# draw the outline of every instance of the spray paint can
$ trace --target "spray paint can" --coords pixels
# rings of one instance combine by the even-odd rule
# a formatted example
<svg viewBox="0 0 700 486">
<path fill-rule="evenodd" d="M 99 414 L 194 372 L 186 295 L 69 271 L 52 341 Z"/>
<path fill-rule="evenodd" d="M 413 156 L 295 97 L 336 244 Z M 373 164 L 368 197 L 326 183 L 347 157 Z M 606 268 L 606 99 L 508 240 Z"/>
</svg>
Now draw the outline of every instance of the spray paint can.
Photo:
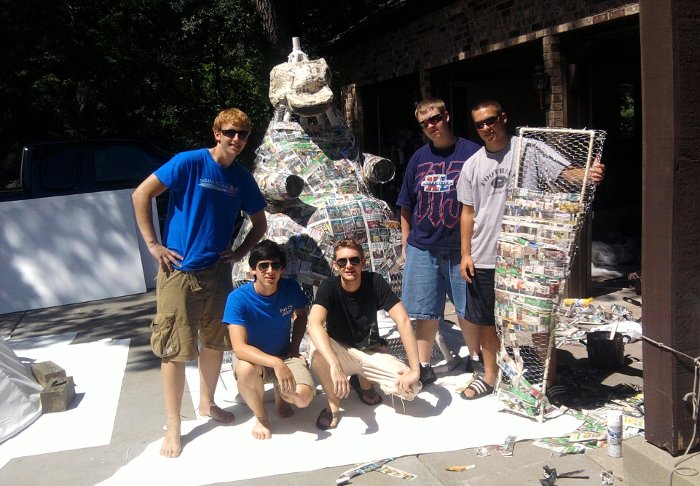
<svg viewBox="0 0 700 486">
<path fill-rule="evenodd" d="M 623 421 L 622 412 L 619 410 L 609 410 L 607 414 L 607 430 L 608 452 L 609 456 L 617 458 L 622 457 L 622 443 L 623 427 L 622 425 Z"/>
</svg>

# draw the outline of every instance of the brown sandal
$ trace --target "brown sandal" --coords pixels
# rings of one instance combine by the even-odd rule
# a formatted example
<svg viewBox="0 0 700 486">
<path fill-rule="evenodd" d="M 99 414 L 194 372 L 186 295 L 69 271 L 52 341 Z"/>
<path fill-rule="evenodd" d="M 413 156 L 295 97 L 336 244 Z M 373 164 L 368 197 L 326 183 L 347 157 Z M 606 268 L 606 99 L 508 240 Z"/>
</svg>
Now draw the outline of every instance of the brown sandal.
<svg viewBox="0 0 700 486">
<path fill-rule="evenodd" d="M 358 375 L 351 375 L 349 382 L 353 389 L 357 392 L 358 396 L 363 403 L 370 406 L 378 405 L 382 402 L 382 398 L 372 386 L 368 389 L 362 389 L 360 383 Z"/>
<path fill-rule="evenodd" d="M 339 412 L 331 412 L 328 408 L 324 408 L 319 415 L 315 424 L 318 429 L 323 430 L 335 429 L 337 427 L 339 420 Z"/>
</svg>

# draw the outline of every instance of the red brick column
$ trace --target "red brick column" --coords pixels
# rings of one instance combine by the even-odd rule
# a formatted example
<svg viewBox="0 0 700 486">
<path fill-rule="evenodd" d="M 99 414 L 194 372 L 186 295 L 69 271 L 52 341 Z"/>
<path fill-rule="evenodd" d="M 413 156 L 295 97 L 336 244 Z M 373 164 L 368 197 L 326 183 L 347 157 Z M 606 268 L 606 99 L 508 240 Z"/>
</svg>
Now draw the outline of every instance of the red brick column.
<svg viewBox="0 0 700 486">
<path fill-rule="evenodd" d="M 548 99 L 546 115 L 546 123 L 548 127 L 563 127 L 565 118 L 563 96 L 563 80 L 560 47 L 560 39 L 558 35 L 545 35 L 542 39 L 543 52 L 544 72 L 549 75 L 550 85 L 549 91 L 546 95 Z"/>
</svg>

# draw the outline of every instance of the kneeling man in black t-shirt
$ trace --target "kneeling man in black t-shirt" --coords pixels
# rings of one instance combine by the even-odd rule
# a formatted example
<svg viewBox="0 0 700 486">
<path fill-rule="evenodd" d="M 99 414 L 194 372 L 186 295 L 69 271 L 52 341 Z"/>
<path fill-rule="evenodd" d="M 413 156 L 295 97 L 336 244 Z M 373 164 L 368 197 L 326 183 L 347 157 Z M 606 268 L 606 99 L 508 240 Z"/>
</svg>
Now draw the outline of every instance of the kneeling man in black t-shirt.
<svg viewBox="0 0 700 486">
<path fill-rule="evenodd" d="M 365 260 L 361 245 L 353 240 L 341 240 L 335 245 L 333 268 L 340 276 L 327 278 L 319 287 L 308 320 L 308 330 L 313 343 L 312 358 L 312 368 L 322 385 L 330 405 L 319 414 L 316 426 L 323 430 L 336 428 L 339 418 L 339 401 L 349 395 L 349 384 L 356 390 L 361 400 L 368 405 L 376 405 L 383 400 L 372 385 L 376 382 L 384 393 L 398 396 L 403 399 L 412 400 L 421 389 L 419 379 L 420 369 L 417 346 L 410 319 L 400 301 L 384 278 L 376 273 L 362 270 Z M 408 359 L 409 366 L 388 353 L 379 335 L 377 313 L 380 309 L 385 310 L 396 324 Z M 349 381 L 347 375 L 353 375 Z"/>
</svg>

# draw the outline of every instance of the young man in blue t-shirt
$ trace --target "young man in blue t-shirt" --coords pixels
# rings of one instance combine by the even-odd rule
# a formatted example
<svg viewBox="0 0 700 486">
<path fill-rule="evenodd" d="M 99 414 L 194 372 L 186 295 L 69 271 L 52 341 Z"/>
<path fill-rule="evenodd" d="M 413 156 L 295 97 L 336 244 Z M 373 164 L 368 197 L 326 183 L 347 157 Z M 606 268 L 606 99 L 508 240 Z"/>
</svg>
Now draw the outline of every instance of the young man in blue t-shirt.
<svg viewBox="0 0 700 486">
<path fill-rule="evenodd" d="M 306 330 L 309 300 L 295 280 L 281 278 L 286 262 L 284 251 L 279 245 L 269 240 L 262 240 L 250 253 L 249 264 L 254 280 L 233 291 L 228 297 L 223 317 L 237 360 L 234 370 L 239 392 L 256 417 L 252 435 L 257 439 L 267 439 L 271 438 L 270 421 L 263 400 L 265 383 L 275 383 L 276 415 L 284 419 L 294 414 L 291 404 L 301 408 L 307 407 L 315 395 L 315 386 L 305 360 L 300 356 L 299 348 Z"/>
<path fill-rule="evenodd" d="M 212 125 L 216 146 L 181 153 L 176 155 L 139 185 L 132 196 L 137 223 L 150 253 L 160 264 L 156 285 L 157 313 L 152 324 L 151 346 L 154 353 L 161 358 L 161 372 L 163 380 L 167 431 L 159 452 L 166 457 L 178 457 L 181 452 L 181 422 L 180 413 L 184 389 L 186 361 L 199 358 L 200 394 L 199 413 L 225 423 L 233 421 L 233 414 L 214 405 L 214 395 L 224 351 L 231 349 L 221 318 L 226 297 L 232 288 L 231 263 L 241 260 L 266 232 L 265 202 L 253 177 L 236 159 L 245 146 L 252 124 L 245 113 L 234 108 L 220 112 Z M 166 190 L 170 190 L 170 201 L 162 243 L 157 240 L 151 213 L 152 200 Z M 252 227 L 243 242 L 233 251 L 231 247 L 232 232 L 241 209 L 249 215 Z M 203 343 L 201 353 L 197 342 Z"/>
</svg>

